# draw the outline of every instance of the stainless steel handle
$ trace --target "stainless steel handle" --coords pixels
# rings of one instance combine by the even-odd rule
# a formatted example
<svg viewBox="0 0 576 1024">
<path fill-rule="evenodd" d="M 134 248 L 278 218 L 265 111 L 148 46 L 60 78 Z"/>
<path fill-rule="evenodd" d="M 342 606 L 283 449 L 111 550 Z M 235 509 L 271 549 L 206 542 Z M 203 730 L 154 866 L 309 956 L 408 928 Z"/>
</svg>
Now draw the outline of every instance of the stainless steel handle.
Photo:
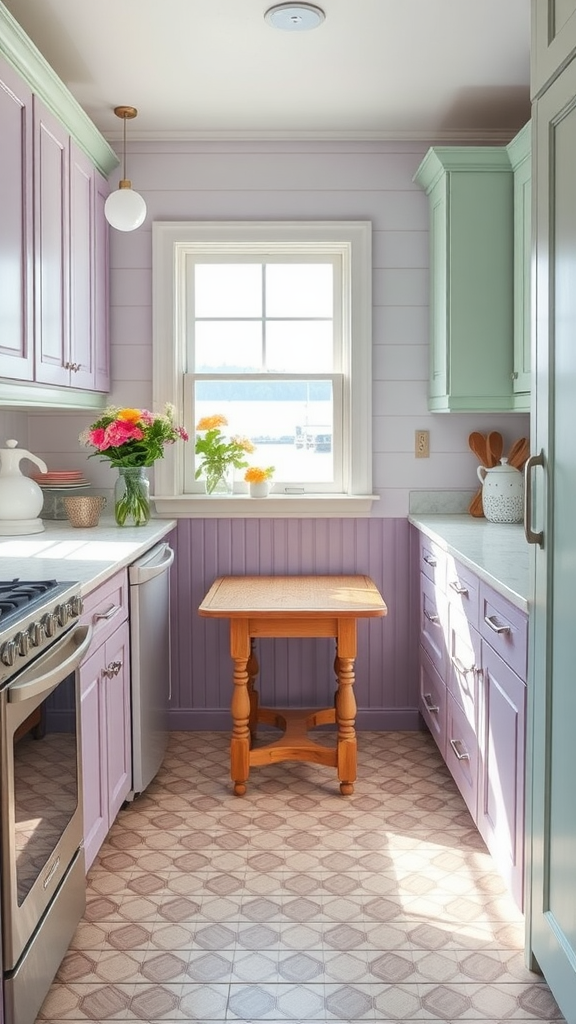
<svg viewBox="0 0 576 1024">
<path fill-rule="evenodd" d="M 437 565 L 437 559 L 432 556 L 431 556 L 424 554 L 423 559 L 426 563 L 432 567 L 436 567 Z"/>
<path fill-rule="evenodd" d="M 439 624 L 440 620 L 439 615 L 435 614 L 431 614 L 424 608 L 424 615 L 426 619 L 430 622 L 435 625 Z"/>
<path fill-rule="evenodd" d="M 524 473 L 525 486 L 524 509 L 524 531 L 527 542 L 531 544 L 536 544 L 543 548 L 544 545 L 544 531 L 534 531 L 531 524 L 532 504 L 532 470 L 538 466 L 545 467 L 544 451 L 542 449 L 538 455 L 530 456 L 525 464 Z"/>
<path fill-rule="evenodd" d="M 109 620 L 117 613 L 121 610 L 120 606 L 114 604 L 105 612 L 97 612 L 93 615 L 93 619 L 94 623 L 103 620 Z"/>
<path fill-rule="evenodd" d="M 41 656 L 12 683 L 8 687 L 8 703 L 18 703 L 37 696 L 47 697 L 80 663 L 91 642 L 92 634 L 92 627 L 83 625 L 70 630 L 47 651 L 45 655 Z"/>
<path fill-rule="evenodd" d="M 440 709 L 438 705 L 433 704 L 431 694 L 424 694 L 423 698 L 425 706 L 428 712 L 433 713 L 438 713 Z"/>
<path fill-rule="evenodd" d="M 102 673 L 105 677 L 109 678 L 113 678 L 118 675 L 122 668 L 122 662 L 114 661 L 109 663 Z"/>
<path fill-rule="evenodd" d="M 458 672 L 462 675 L 466 675 L 469 673 L 473 673 L 476 671 L 476 667 L 477 666 L 473 665 L 468 668 L 465 666 L 457 656 L 452 656 L 451 661 L 454 666 Z"/>
<path fill-rule="evenodd" d="M 464 752 L 460 752 L 457 745 L 462 745 L 462 741 L 458 740 L 450 739 L 450 744 L 456 757 L 459 761 L 464 760 L 470 760 L 470 755 L 464 748 Z"/>
<path fill-rule="evenodd" d="M 491 630 L 498 634 L 509 633 L 511 627 L 508 625 L 500 625 L 494 621 L 494 616 L 484 616 L 484 622 L 488 625 Z"/>
<path fill-rule="evenodd" d="M 468 589 L 460 584 L 456 581 L 450 581 L 449 584 L 450 588 L 460 595 L 468 595 L 469 591 Z"/>
</svg>

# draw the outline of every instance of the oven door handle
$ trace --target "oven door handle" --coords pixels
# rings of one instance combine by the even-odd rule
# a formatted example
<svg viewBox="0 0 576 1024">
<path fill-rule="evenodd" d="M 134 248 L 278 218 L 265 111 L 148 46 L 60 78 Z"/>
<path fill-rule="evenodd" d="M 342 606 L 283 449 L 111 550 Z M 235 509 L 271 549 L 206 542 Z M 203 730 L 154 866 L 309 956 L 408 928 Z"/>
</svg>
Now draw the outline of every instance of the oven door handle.
<svg viewBox="0 0 576 1024">
<path fill-rule="evenodd" d="M 9 703 L 19 703 L 38 696 L 45 698 L 72 672 L 77 668 L 89 646 L 92 638 L 92 627 L 88 625 L 79 625 L 59 639 L 49 650 L 19 675 L 17 679 L 7 687 L 7 698 Z"/>
</svg>

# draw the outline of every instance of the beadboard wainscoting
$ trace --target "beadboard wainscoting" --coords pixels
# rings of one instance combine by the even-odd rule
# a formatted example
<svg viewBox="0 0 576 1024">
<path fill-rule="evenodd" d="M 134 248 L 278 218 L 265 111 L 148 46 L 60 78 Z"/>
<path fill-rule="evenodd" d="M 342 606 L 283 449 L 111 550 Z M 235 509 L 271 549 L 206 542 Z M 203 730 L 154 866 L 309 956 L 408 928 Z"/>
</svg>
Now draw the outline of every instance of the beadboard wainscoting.
<svg viewBox="0 0 576 1024">
<path fill-rule="evenodd" d="M 411 557 L 411 531 L 406 519 L 268 519 L 262 520 L 196 519 L 179 521 L 176 533 L 176 558 L 172 578 L 172 610 L 173 644 L 171 729 L 229 729 L 231 721 L 229 711 L 232 687 L 232 663 L 229 653 L 229 621 L 200 618 L 196 611 L 213 580 L 222 575 L 260 574 L 271 575 L 307 573 L 334 574 L 362 573 L 372 577 L 388 605 L 388 615 L 383 619 L 362 621 L 358 627 L 358 654 L 355 666 L 359 729 L 418 729 L 416 644 L 410 642 L 410 629 L 415 616 L 409 585 Z M 280 707 L 328 706 L 332 701 L 335 687 L 333 666 L 334 642 L 327 639 L 268 639 L 257 642 L 260 667 L 259 690 L 262 704 Z"/>
</svg>

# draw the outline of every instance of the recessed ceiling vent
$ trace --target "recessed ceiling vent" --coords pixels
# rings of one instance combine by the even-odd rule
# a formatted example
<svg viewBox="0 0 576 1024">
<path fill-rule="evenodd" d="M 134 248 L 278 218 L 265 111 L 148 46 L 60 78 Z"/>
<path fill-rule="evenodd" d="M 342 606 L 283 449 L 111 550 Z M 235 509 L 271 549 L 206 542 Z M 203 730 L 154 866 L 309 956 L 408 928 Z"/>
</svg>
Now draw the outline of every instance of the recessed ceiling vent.
<svg viewBox="0 0 576 1024">
<path fill-rule="evenodd" d="M 280 3 L 267 10 L 265 14 L 265 20 L 275 28 L 286 31 L 307 31 L 317 27 L 325 20 L 325 12 L 318 6 L 306 3 Z"/>
</svg>

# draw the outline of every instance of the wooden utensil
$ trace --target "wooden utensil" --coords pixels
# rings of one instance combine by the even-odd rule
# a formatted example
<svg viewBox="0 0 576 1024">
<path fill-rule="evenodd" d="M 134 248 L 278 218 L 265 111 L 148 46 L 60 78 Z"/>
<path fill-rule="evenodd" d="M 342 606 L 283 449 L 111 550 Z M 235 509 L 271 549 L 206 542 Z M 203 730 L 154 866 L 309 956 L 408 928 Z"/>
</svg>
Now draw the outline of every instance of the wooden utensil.
<svg viewBox="0 0 576 1024">
<path fill-rule="evenodd" d="M 488 468 L 492 468 L 498 465 L 502 457 L 503 449 L 503 439 L 501 434 L 496 431 L 491 431 L 487 437 L 487 457 L 489 460 L 486 464 Z"/>
<path fill-rule="evenodd" d="M 508 456 L 508 463 L 516 469 L 522 470 L 530 454 L 530 446 L 527 438 L 521 438 L 512 443 Z"/>
<path fill-rule="evenodd" d="M 470 434 L 468 439 L 470 448 L 479 459 L 481 465 L 488 466 L 487 457 L 487 437 L 479 432 L 475 431 Z M 482 503 L 482 494 L 480 489 L 474 496 L 469 505 L 468 511 L 474 517 L 480 518 L 484 515 Z"/>
</svg>

